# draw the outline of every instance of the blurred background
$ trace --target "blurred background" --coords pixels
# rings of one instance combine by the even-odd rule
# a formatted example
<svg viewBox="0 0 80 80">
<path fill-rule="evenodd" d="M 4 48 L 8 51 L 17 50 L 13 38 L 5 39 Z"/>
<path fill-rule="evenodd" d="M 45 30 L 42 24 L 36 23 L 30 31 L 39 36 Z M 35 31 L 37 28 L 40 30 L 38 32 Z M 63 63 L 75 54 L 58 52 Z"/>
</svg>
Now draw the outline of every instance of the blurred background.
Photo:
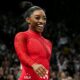
<svg viewBox="0 0 80 80">
<path fill-rule="evenodd" d="M 14 47 L 13 42 L 14 44 L 14 37 L 17 32 L 26 30 L 27 29 L 26 24 L 23 18 L 23 15 L 26 10 L 32 5 L 36 5 L 41 7 L 45 9 L 47 17 L 47 23 L 46 27 L 47 27 L 43 35 L 44 36 L 50 40 L 52 41 L 53 46 L 51 59 L 50 64 L 51 65 L 50 68 L 51 71 L 50 76 L 50 80 L 80 80 L 80 29 L 79 31 L 80 23 L 80 16 L 79 12 L 80 8 L 80 5 L 78 1 L 74 1 L 66 0 L 68 1 L 60 0 L 55 0 L 51 1 L 47 0 L 28 0 L 24 1 L 8 1 L 10 2 L 5 1 L 1 1 L 0 4 L 0 80 L 17 80 L 20 74 L 20 63 L 15 53 Z"/>
</svg>

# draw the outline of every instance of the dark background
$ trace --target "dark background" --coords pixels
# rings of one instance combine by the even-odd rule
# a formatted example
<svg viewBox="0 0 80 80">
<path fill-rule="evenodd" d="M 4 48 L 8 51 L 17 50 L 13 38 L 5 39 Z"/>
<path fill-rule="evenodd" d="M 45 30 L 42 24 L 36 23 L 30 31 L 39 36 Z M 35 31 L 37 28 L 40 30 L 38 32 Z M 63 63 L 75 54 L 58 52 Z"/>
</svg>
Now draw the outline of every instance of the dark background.
<svg viewBox="0 0 80 80">
<path fill-rule="evenodd" d="M 45 9 L 46 9 L 48 19 L 53 21 L 53 23 L 56 23 L 60 21 L 65 18 L 66 22 L 66 26 L 69 28 L 73 28 L 73 31 L 79 31 L 80 22 L 79 24 L 80 18 L 80 13 L 79 15 L 80 6 L 78 1 L 66 0 L 68 1 L 60 0 L 55 0 L 51 1 L 47 0 L 28 0 L 26 1 L 30 1 L 35 5 L 37 5 Z M 10 2 L 5 1 L 1 1 L 0 4 L 0 14 L 5 13 L 9 12 L 7 11 L 12 11 L 15 15 L 15 16 L 19 17 L 17 16 L 21 14 L 23 10 L 21 10 L 20 5 L 21 1 L 8 1 Z"/>
</svg>

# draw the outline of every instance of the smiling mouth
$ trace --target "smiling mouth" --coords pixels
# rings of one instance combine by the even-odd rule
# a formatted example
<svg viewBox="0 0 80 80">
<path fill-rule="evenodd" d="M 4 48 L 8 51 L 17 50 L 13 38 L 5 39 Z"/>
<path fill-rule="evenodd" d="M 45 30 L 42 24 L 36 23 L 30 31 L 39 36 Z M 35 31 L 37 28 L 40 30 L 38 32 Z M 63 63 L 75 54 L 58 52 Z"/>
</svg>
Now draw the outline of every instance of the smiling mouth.
<svg viewBox="0 0 80 80">
<path fill-rule="evenodd" d="M 38 27 L 43 28 L 44 28 L 44 25 L 38 25 Z"/>
<path fill-rule="evenodd" d="M 38 25 L 38 27 L 37 28 L 41 30 L 44 29 L 44 25 Z"/>
</svg>

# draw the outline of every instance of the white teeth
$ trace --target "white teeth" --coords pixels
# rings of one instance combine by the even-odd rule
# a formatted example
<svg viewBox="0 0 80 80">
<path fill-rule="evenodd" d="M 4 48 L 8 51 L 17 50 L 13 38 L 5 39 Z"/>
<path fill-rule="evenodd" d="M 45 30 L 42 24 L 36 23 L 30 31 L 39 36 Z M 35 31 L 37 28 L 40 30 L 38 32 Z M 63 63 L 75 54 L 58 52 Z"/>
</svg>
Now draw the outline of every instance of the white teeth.
<svg viewBox="0 0 80 80">
<path fill-rule="evenodd" d="M 45 25 L 38 25 L 39 27 L 43 27 Z"/>
</svg>

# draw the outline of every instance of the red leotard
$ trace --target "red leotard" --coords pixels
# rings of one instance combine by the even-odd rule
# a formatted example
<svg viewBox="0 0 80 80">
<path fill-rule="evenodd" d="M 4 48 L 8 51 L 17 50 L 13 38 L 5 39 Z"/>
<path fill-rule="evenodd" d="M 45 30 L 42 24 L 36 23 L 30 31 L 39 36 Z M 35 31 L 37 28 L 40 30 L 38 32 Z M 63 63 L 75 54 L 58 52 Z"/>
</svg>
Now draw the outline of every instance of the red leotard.
<svg viewBox="0 0 80 80">
<path fill-rule="evenodd" d="M 19 80 L 49 80 L 49 75 L 50 71 L 48 74 L 48 79 L 47 77 L 45 78 L 40 78 L 34 71 L 31 66 L 35 63 L 37 63 L 42 64 L 49 72 L 49 65 L 51 53 L 52 47 L 52 45 L 50 41 L 44 38 L 39 34 L 38 33 L 31 30 L 28 30 L 24 32 L 20 32 L 15 36 L 14 45 L 16 52 L 17 55 L 19 59 L 22 66 L 22 69 L 21 74 L 19 78 Z"/>
</svg>

